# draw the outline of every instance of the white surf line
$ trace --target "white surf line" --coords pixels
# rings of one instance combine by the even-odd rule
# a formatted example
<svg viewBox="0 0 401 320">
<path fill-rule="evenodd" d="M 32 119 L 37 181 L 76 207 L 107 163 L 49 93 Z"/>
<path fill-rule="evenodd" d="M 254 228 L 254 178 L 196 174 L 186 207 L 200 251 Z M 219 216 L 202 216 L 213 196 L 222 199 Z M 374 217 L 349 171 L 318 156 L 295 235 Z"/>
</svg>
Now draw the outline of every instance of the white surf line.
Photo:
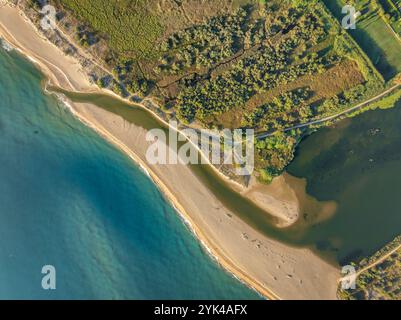
<svg viewBox="0 0 401 320">
<path fill-rule="evenodd" d="M 106 129 L 99 126 L 93 123 L 75 109 L 69 100 L 65 95 L 52 92 L 46 89 L 46 93 L 54 94 L 58 100 L 62 102 L 76 119 L 89 128 L 93 130 L 100 136 L 123 152 L 133 161 L 142 168 L 156 186 L 171 205 L 181 220 L 187 227 L 201 245 L 201 246 L 209 257 L 223 270 L 260 296 L 260 298 L 282 300 L 275 292 L 247 276 L 245 272 L 240 269 L 238 269 L 228 256 L 226 256 L 217 249 L 213 249 L 213 246 L 209 246 L 208 242 L 213 243 L 201 231 L 191 219 L 190 215 L 187 214 L 184 208 L 180 209 L 181 205 L 180 203 L 165 184 L 141 159 L 138 155 Z M 265 297 L 257 288 L 258 285 L 265 290 L 267 294 Z M 246 278 L 253 280 L 248 282 L 240 277 L 244 273 Z M 234 270 L 240 270 L 240 275 L 237 275 Z M 252 281 L 257 285 L 255 286 L 251 283 Z"/>
<path fill-rule="evenodd" d="M 43 71 L 43 68 L 48 69 L 50 68 L 46 65 L 50 65 L 56 69 L 65 79 L 70 87 L 75 90 L 74 86 L 71 82 L 68 77 L 60 68 L 49 61 L 46 60 L 45 63 L 43 58 L 39 57 L 30 50 L 24 47 L 19 41 L 15 39 L 15 37 L 8 32 L 6 27 L 0 22 L 0 32 L 8 43 L 17 51 L 21 54 L 26 57 L 35 64 L 38 65 Z M 52 74 L 51 69 L 46 72 Z"/>
<path fill-rule="evenodd" d="M 32 56 L 33 53 L 22 45 L 9 33 L 4 25 L 0 23 L 1 28 L 4 32 L 7 41 L 7 36 L 11 38 L 13 41 L 17 51 L 40 67 L 42 70 L 45 69 L 50 76 L 54 75 L 50 69 L 46 64 L 49 64 L 59 71 L 66 80 L 74 93 L 89 93 L 91 92 L 80 91 L 73 85 L 66 74 L 58 67 L 49 61 L 42 59 L 36 55 Z M 108 89 L 102 89 L 99 91 L 108 94 L 128 104 L 138 106 L 149 112 L 157 119 L 170 129 L 183 136 L 187 137 L 180 129 L 176 128 L 162 118 L 155 112 L 141 103 L 136 103 L 122 97 Z M 234 185 L 243 190 L 245 187 L 238 182 L 226 176 L 215 167 L 209 159 L 209 155 L 205 155 L 201 148 L 189 139 L 186 140 L 197 150 L 207 166 L 208 164 L 212 169 L 217 174 L 226 182 Z M 60 51 L 61 51 L 57 46 L 50 42 L 47 38 L 42 35 L 38 29 L 26 15 L 20 10 L 19 10 L 25 21 L 31 25 L 39 36 L 47 43 L 52 45 Z M 160 107 L 156 104 L 157 107 Z M 65 55 L 61 52 L 61 54 Z"/>
</svg>

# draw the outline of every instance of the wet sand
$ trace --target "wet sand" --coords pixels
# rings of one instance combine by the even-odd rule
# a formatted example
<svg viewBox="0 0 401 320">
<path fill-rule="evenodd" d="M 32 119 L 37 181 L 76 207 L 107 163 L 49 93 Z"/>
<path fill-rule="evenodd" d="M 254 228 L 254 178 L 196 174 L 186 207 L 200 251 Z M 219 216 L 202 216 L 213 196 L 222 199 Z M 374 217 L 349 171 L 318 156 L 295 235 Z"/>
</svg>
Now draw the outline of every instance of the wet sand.
<svg viewBox="0 0 401 320">
<path fill-rule="evenodd" d="M 146 170 L 153 180 L 189 225 L 198 238 L 220 265 L 268 299 L 335 299 L 339 270 L 318 257 L 308 249 L 293 248 L 270 239 L 254 230 L 228 210 L 186 165 L 148 165 L 145 155 L 148 144 L 145 139 L 146 131 L 142 128 L 128 123 L 121 117 L 91 104 L 69 103 L 74 114 L 82 121 L 118 147 Z M 75 59 L 65 55 L 55 46 L 39 35 L 32 24 L 27 21 L 16 8 L 6 7 L 0 8 L 0 34 L 23 54 L 34 62 L 49 78 L 53 84 L 67 90 L 89 92 L 102 91 L 88 81 L 84 71 Z M 293 201 L 296 197 L 283 182 L 278 181 L 270 191 L 247 191 L 257 203 L 266 203 L 269 212 L 283 219 L 283 225 L 290 224 L 297 219 L 297 205 Z"/>
</svg>

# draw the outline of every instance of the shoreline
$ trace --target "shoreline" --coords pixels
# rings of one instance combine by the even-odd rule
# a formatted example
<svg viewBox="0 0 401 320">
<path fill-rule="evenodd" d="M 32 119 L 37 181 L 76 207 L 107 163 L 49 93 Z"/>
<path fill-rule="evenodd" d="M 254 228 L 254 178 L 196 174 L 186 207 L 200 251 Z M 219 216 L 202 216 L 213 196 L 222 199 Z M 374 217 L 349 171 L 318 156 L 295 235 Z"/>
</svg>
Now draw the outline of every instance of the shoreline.
<svg viewBox="0 0 401 320">
<path fill-rule="evenodd" d="M 243 273 L 239 270 L 237 270 L 228 263 L 225 262 L 224 255 L 220 255 L 213 252 L 218 252 L 217 247 L 212 249 L 206 238 L 196 226 L 189 215 L 174 196 L 160 179 L 154 173 L 135 153 L 120 142 L 112 135 L 89 121 L 78 112 L 76 110 L 71 102 L 62 97 L 58 97 L 59 100 L 66 105 L 74 116 L 85 125 L 96 132 L 107 141 L 125 153 L 134 163 L 138 165 L 143 172 L 150 178 L 168 202 L 169 201 L 180 218 L 183 222 L 190 230 L 209 256 L 221 267 L 245 285 L 256 292 L 263 297 L 272 300 L 281 299 L 273 293 L 260 286 L 254 287 L 257 285 L 251 280 L 243 280 L 248 278 L 245 273 Z"/>
<path fill-rule="evenodd" d="M 89 81 L 86 73 L 81 69 L 81 65 L 73 57 L 65 55 L 59 48 L 40 33 L 34 25 L 20 8 L 7 4 L 2 7 L 14 10 L 14 15 L 17 11 L 22 20 L 31 27 L 31 37 L 35 35 L 48 45 L 49 51 L 56 55 L 61 53 L 70 65 L 74 65 L 78 71 L 67 75 L 65 67 L 64 70 L 55 64 L 59 61 L 54 62 L 44 58 L 21 45 L 9 31 L 0 21 L 0 31 L 4 39 L 11 44 L 18 52 L 26 57 L 38 67 L 49 79 L 48 84 L 58 87 L 67 91 L 88 94 L 103 94 L 119 100 L 131 106 L 139 107 L 147 111 L 167 128 L 174 130 L 178 134 L 182 134 L 181 130 L 171 125 L 153 110 L 147 107 L 142 103 L 138 102 L 134 102 L 120 96 L 108 89 L 100 88 Z M 227 176 L 211 164 L 210 160 L 202 151 L 199 146 L 193 143 L 191 139 L 186 140 L 195 148 L 202 158 L 224 183 L 272 217 L 277 220 L 276 227 L 281 228 L 289 227 L 298 222 L 299 219 L 302 214 L 302 205 L 299 198 L 306 199 L 306 187 L 301 196 L 289 197 L 280 193 L 276 193 L 272 192 L 272 188 L 261 183 L 252 178 L 253 182 L 247 187 L 232 179 Z M 291 186 L 279 177 L 274 180 L 273 185 L 280 189 L 286 188 L 288 194 L 294 194 L 292 186 Z M 260 197 L 261 190 L 273 195 L 273 197 Z M 50 53 L 47 58 L 54 58 Z M 74 85 L 71 80 L 76 80 Z M 150 97 L 144 100 L 152 100 Z"/>
<path fill-rule="evenodd" d="M 199 145 L 193 143 L 191 139 L 186 140 L 195 148 L 202 158 L 212 170 L 227 186 L 259 208 L 276 221 L 274 226 L 283 229 L 294 225 L 299 222 L 301 225 L 305 225 L 304 221 L 300 221 L 305 209 L 304 200 L 307 199 L 307 205 L 312 202 L 317 203 L 318 201 L 306 194 L 306 184 L 302 191 L 297 187 L 303 183 L 302 179 L 295 180 L 289 179 L 294 182 L 294 186 L 281 176 L 274 179 L 272 185 L 266 185 L 257 181 L 253 176 L 249 185 L 245 186 L 224 174 L 216 167 L 211 163 L 209 157 L 204 154 Z M 36 54 L 26 50 L 14 37 L 0 22 L 0 32 L 3 28 L 3 38 L 13 44 L 20 53 L 25 56 L 41 69 L 49 78 L 48 83 L 67 91 L 86 94 L 100 94 L 112 97 L 130 106 L 141 108 L 150 114 L 167 128 L 185 136 L 180 129 L 170 125 L 170 123 L 151 108 L 145 106 L 143 102 L 134 102 L 126 98 L 121 97 L 109 89 L 100 88 L 95 84 L 89 81 L 87 73 L 82 68 L 80 64 L 75 58 L 65 54 L 53 43 L 48 40 L 25 14 L 23 10 L 18 7 L 11 6 L 19 15 L 21 19 L 33 29 L 33 33 L 49 46 L 52 52 L 57 51 L 57 55 L 62 55 L 68 62 L 78 68 L 78 72 L 71 72 L 72 80 L 79 80 L 75 81 L 78 86 L 71 83 L 69 75 L 66 74 L 66 69 L 69 65 L 62 68 Z M 331 210 L 326 207 L 334 207 L 331 201 L 323 201 L 319 206 L 315 206 L 316 210 L 311 215 L 316 216 L 322 215 L 323 219 L 328 216 L 326 212 Z M 65 81 L 65 83 L 59 78 L 52 68 L 54 68 Z M 143 101 L 150 100 L 155 105 L 151 97 L 147 97 Z M 11 39 L 7 39 L 7 35 L 11 35 Z M 285 189 L 287 194 L 282 194 Z M 9 8 L 11 5 L 4 5 Z M 274 189 L 280 190 L 278 193 Z M 64 86 L 67 82 L 68 87 Z"/>
<path fill-rule="evenodd" d="M 174 189 L 186 186 L 171 186 L 178 169 L 157 167 L 152 169 L 146 163 L 138 154 L 127 136 L 127 129 L 118 124 L 121 120 L 105 111 L 98 110 L 95 105 L 76 103 L 70 103 L 72 113 L 81 121 L 125 153 L 136 163 L 145 170 L 157 186 L 171 203 L 184 221 L 189 223 L 190 228 L 195 235 L 206 249 L 223 268 L 265 297 L 272 299 L 305 298 L 314 298 L 333 299 L 337 298 L 331 289 L 336 288 L 336 280 L 338 276 L 338 270 L 325 262 L 306 249 L 293 248 L 271 240 L 255 231 L 237 218 L 228 218 L 232 221 L 225 222 L 225 229 L 221 230 L 223 219 L 227 220 L 227 208 L 211 209 L 212 204 L 221 206 L 213 195 L 202 189 L 201 184 L 195 176 L 189 172 L 188 168 L 181 168 L 179 174 L 185 178 L 191 177 L 189 184 L 193 185 L 193 190 L 197 192 L 201 189 L 201 195 L 196 207 L 197 196 L 194 191 L 193 199 L 179 199 L 180 192 Z M 53 65 L 67 80 L 69 86 L 78 91 L 82 91 L 94 89 L 93 85 L 83 78 L 77 80 L 78 75 L 85 76 L 78 72 L 77 65 L 71 62 L 75 69 L 67 70 L 61 70 L 59 66 Z M 16 48 L 19 52 L 33 62 L 53 81 L 63 88 L 62 81 L 51 69 L 52 62 L 46 60 L 41 62 L 36 60 L 22 48 Z M 285 288 L 285 283 L 275 284 L 279 277 L 285 279 L 293 279 L 296 272 L 298 275 L 298 283 L 293 282 Z M 260 254 L 261 247 L 270 253 L 275 252 L 274 259 L 266 261 L 266 254 Z M 308 287 L 298 291 L 293 291 L 309 280 Z M 327 284 L 316 280 L 316 273 L 321 281 L 326 276 Z M 259 241 L 256 248 L 253 241 L 244 241 L 253 238 Z M 76 89 L 70 79 L 83 87 Z M 136 130 L 142 134 L 140 128 L 131 126 L 130 130 Z M 287 261 L 289 266 L 285 271 L 281 270 Z M 249 265 L 248 257 L 257 266 Z M 243 254 L 244 250 L 248 249 L 251 253 Z M 75 73 L 76 79 L 68 78 Z M 62 59 L 73 60 L 64 55 Z M 143 144 L 136 149 L 147 146 Z M 230 232 L 236 232 L 235 236 Z M 5 26 L 6 31 L 11 34 Z"/>
</svg>

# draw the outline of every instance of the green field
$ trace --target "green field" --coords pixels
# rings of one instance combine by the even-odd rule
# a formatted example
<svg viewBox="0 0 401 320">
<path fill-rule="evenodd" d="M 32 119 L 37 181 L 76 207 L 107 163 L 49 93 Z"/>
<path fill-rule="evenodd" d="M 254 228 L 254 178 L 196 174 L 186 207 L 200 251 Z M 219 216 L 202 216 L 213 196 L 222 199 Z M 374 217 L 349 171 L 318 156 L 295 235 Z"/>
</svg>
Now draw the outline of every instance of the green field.
<svg viewBox="0 0 401 320">
<path fill-rule="evenodd" d="M 95 1 L 87 0 L 62 0 L 61 3 L 78 17 L 86 22 L 89 26 L 107 37 L 109 45 L 115 50 L 117 54 L 123 58 L 134 56 L 139 57 L 145 57 L 152 55 L 156 39 L 160 36 L 162 29 L 156 17 L 150 13 L 145 0 L 132 1 L 117 1 L 99 0 Z"/>
<path fill-rule="evenodd" d="M 383 9 L 385 18 L 390 24 L 394 30 L 398 35 L 401 35 L 401 9 L 400 11 L 401 5 L 400 7 L 401 1 L 399 0 L 379 0 L 379 3 Z"/>
<path fill-rule="evenodd" d="M 365 1 L 359 1 L 356 7 L 362 14 L 357 21 L 356 30 L 350 30 L 350 33 L 369 57 L 375 66 L 387 81 L 392 78 L 401 71 L 401 41 L 395 36 L 390 27 L 379 14 L 378 10 L 373 8 L 373 1 L 363 0 Z M 341 0 L 322 0 L 332 13 L 341 21 L 343 17 L 341 10 L 346 1 Z"/>
</svg>

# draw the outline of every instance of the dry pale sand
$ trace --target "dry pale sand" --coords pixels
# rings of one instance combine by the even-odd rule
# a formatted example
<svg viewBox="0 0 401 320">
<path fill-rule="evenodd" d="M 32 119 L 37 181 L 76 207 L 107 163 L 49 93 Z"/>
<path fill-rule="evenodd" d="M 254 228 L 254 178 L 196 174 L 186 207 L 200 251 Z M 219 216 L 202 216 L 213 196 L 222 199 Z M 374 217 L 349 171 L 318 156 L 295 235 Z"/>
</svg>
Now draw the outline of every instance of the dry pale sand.
<svg viewBox="0 0 401 320">
<path fill-rule="evenodd" d="M 6 40 L 22 50 L 24 54 L 28 56 L 34 63 L 39 64 L 42 69 L 51 79 L 54 84 L 69 90 L 84 90 L 97 89 L 94 85 L 90 83 L 84 72 L 78 62 L 74 59 L 65 55 L 54 45 L 47 41 L 37 33 L 33 25 L 19 13 L 18 9 L 6 5 L 0 8 L 0 33 Z"/>
<path fill-rule="evenodd" d="M 102 90 L 90 83 L 84 71 L 81 66 L 74 58 L 65 55 L 54 45 L 38 34 L 34 25 L 14 8 L 7 6 L 0 8 L 0 31 L 4 38 L 18 48 L 23 54 L 27 56 L 45 72 L 49 77 L 52 84 L 68 90 L 78 91 L 93 92 L 97 91 L 117 96 L 109 91 Z M 278 227 L 285 227 L 290 225 L 297 221 L 301 211 L 300 205 L 298 199 L 293 196 L 288 196 L 294 194 L 289 185 L 281 179 L 277 179 L 274 183 L 274 188 L 267 188 L 255 181 L 250 188 L 245 189 L 231 181 L 231 186 L 279 220 Z M 283 192 L 284 189 L 289 192 Z"/>
<path fill-rule="evenodd" d="M 297 222 L 299 226 L 315 224 L 329 218 L 335 213 L 337 206 L 334 201 L 318 201 L 306 193 L 306 179 L 300 179 L 293 177 L 285 173 L 277 178 L 269 185 L 262 184 L 256 181 L 254 177 L 251 180 L 250 186 L 245 190 L 241 192 L 244 196 L 251 200 L 259 206 L 278 218 L 279 221 L 277 226 L 283 228 L 288 227 Z"/>
<path fill-rule="evenodd" d="M 254 230 L 225 208 L 209 189 L 205 187 L 187 166 L 179 165 L 157 165 L 149 166 L 145 159 L 145 153 L 148 145 L 145 139 L 146 131 L 142 128 L 127 123 L 120 117 L 91 104 L 81 104 L 73 103 L 72 109 L 76 116 L 117 146 L 148 171 L 154 181 L 191 226 L 198 238 L 222 266 L 266 297 L 273 299 L 336 299 L 337 280 L 339 276 L 339 270 L 321 259 L 307 249 L 294 248 L 272 240 Z M 0 9 L 0 34 L 27 56 L 34 60 L 43 71 L 59 86 L 66 89 L 85 91 L 96 90 L 89 82 L 78 63 L 71 58 L 64 55 L 54 46 L 38 35 L 33 26 L 22 17 L 17 9 L 6 6 Z M 273 212 L 275 206 L 289 207 L 285 211 L 293 220 L 293 209 L 298 205 L 291 203 L 295 196 L 285 184 L 277 182 L 278 190 L 261 190 L 257 187 L 248 193 L 261 204 L 266 203 Z M 274 202 L 275 196 L 280 197 L 280 202 Z M 266 192 L 266 198 L 262 197 Z"/>
</svg>

